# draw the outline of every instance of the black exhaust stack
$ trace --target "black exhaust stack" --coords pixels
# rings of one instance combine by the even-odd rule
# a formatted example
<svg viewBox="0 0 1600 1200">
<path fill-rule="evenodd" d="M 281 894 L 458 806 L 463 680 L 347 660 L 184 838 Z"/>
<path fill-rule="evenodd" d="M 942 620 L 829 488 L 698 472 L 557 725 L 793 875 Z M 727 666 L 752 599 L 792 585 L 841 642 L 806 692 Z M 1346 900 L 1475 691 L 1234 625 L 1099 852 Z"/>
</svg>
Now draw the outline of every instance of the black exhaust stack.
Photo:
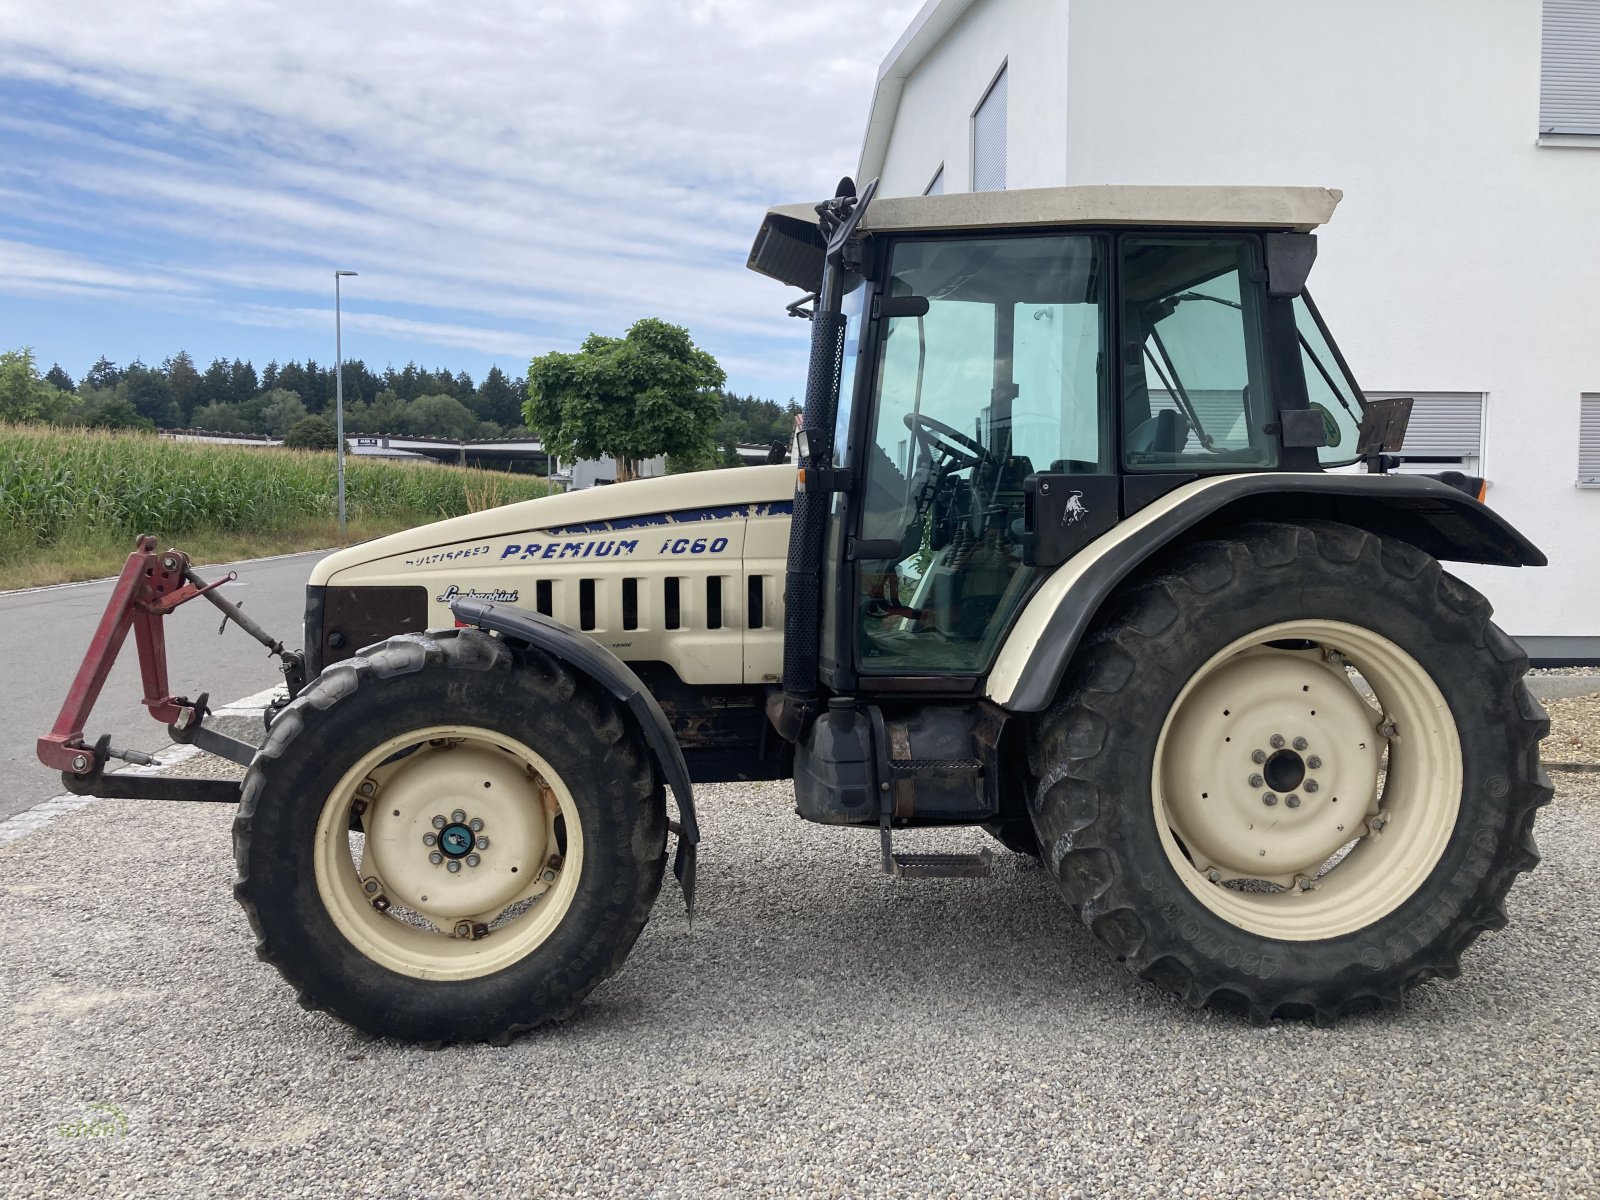
<svg viewBox="0 0 1600 1200">
<path fill-rule="evenodd" d="M 820 580 L 826 521 L 832 498 L 832 453 L 847 322 L 841 311 L 845 290 L 844 251 L 876 189 L 875 179 L 857 197 L 852 180 L 843 178 L 833 199 L 818 205 L 819 228 L 827 244 L 821 280 L 813 311 L 810 355 L 799 443 L 800 459 L 790 536 L 785 587 L 785 628 L 782 706 L 771 714 L 775 727 L 788 741 L 798 740 L 818 710 L 821 605 Z"/>
</svg>

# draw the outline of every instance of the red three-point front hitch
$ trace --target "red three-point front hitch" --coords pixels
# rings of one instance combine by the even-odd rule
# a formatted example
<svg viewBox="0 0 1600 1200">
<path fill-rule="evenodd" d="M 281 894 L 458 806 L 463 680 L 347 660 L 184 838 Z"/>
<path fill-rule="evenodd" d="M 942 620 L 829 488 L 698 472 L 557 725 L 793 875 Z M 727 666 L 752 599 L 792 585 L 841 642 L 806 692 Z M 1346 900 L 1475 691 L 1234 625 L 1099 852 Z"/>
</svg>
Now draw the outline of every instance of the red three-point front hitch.
<svg viewBox="0 0 1600 1200">
<path fill-rule="evenodd" d="M 158 551 L 155 536 L 141 536 L 117 579 L 110 600 L 51 731 L 37 741 L 37 755 L 46 766 L 62 771 L 69 788 L 100 795 L 121 794 L 129 788 L 106 790 L 102 776 L 109 757 L 147 765 L 156 760 L 137 751 L 114 749 L 104 737 L 92 746 L 85 741 L 84 726 L 131 628 L 137 645 L 144 693 L 142 702 L 154 719 L 167 723 L 175 740 L 195 743 L 203 749 L 246 764 L 255 748 L 202 727 L 207 711 L 205 695 L 193 701 L 169 693 L 163 618 L 182 604 L 202 596 L 236 624 L 281 659 L 291 694 L 298 690 L 303 674 L 302 655 L 285 649 L 234 604 L 215 594 L 215 589 L 237 578 L 233 572 L 209 584 L 194 573 L 185 554 L 176 550 Z"/>
</svg>

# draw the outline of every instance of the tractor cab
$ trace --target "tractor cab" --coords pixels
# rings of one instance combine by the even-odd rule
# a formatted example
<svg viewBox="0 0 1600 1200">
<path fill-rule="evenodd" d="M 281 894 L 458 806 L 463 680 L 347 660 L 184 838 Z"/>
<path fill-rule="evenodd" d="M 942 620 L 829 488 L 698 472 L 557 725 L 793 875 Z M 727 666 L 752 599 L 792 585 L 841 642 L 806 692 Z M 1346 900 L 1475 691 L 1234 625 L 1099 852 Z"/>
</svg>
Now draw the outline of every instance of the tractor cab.
<svg viewBox="0 0 1600 1200">
<path fill-rule="evenodd" d="M 814 540 L 819 558 L 818 682 L 834 693 L 976 694 L 1019 613 L 1048 570 L 1173 490 L 1209 477 L 1254 472 L 1311 472 L 1355 462 L 1363 398 L 1303 286 L 1316 251 L 1312 229 L 1329 219 L 1341 193 L 1312 188 L 1082 187 L 875 200 L 853 198 L 769 210 L 750 256 L 750 267 L 811 293 L 791 310 L 817 323 L 811 380 L 823 384 L 807 401 L 803 487 L 824 492 L 821 535 L 796 519 L 791 537 Z M 809 681 L 786 678 L 791 732 L 804 724 Z M 823 235 L 831 211 L 858 218 L 851 235 L 830 252 Z M 832 354 L 841 362 L 836 388 L 816 368 Z"/>
</svg>

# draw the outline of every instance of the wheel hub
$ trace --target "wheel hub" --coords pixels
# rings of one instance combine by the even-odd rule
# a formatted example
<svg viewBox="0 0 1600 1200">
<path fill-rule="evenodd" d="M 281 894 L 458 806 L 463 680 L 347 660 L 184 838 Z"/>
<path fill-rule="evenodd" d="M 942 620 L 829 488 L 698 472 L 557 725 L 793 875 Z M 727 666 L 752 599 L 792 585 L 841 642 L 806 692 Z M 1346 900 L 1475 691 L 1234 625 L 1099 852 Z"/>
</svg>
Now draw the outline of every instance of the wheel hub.
<svg viewBox="0 0 1600 1200">
<path fill-rule="evenodd" d="M 464 824 L 451 823 L 445 826 L 437 840 L 439 847 L 445 855 L 453 859 L 465 858 L 476 842 L 472 831 Z"/>
<path fill-rule="evenodd" d="M 1319 653 L 1263 647 L 1222 664 L 1196 686 L 1172 715 L 1163 770 L 1163 788 L 1175 831 L 1213 883 L 1228 879 L 1260 879 L 1286 886 L 1315 874 L 1326 860 L 1364 831 L 1363 818 L 1376 792 L 1382 739 L 1375 730 L 1379 715 L 1354 691 L 1341 667 L 1330 666 Z"/>
<path fill-rule="evenodd" d="M 1265 786 L 1277 792 L 1290 792 L 1299 787 L 1306 776 L 1306 764 L 1298 752 L 1288 749 L 1281 749 L 1268 756 L 1262 768 Z"/>
<path fill-rule="evenodd" d="M 550 835 L 551 808 L 538 778 L 527 773 L 512 757 L 483 745 L 428 746 L 400 763 L 373 797 L 362 817 L 367 838 L 361 875 L 381 881 L 382 892 L 391 902 L 417 912 L 443 930 L 453 929 L 462 919 L 486 921 L 540 882 L 542 864 L 554 848 Z"/>
</svg>

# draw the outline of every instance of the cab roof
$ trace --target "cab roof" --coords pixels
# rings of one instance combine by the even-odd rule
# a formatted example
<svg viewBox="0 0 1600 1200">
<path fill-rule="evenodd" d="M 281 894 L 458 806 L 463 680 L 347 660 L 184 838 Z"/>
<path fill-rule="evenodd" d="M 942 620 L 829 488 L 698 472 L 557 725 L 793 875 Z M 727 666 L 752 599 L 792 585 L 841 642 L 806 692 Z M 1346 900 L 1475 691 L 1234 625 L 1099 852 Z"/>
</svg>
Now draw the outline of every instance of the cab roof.
<svg viewBox="0 0 1600 1200">
<path fill-rule="evenodd" d="M 863 234 L 966 230 L 1002 230 L 1079 225 L 1234 229 L 1239 228 L 1306 232 L 1328 222 L 1343 193 L 1336 189 L 1313 187 L 1096 185 L 873 199 L 859 227 Z M 768 209 L 746 264 L 751 269 L 807 291 L 820 288 L 824 248 L 813 203 L 782 205 Z"/>
</svg>

